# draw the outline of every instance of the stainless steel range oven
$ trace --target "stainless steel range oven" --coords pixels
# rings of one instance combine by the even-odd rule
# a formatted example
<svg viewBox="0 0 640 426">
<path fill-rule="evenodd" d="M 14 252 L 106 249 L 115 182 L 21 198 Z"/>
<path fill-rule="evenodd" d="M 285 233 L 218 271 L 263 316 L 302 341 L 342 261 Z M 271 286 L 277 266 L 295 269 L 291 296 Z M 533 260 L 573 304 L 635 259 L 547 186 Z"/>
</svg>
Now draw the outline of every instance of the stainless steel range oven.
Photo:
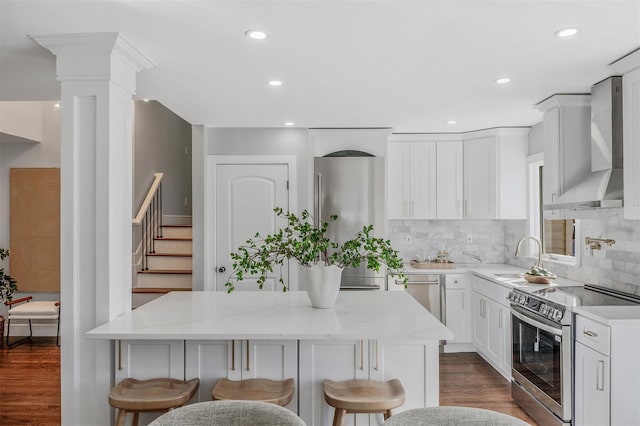
<svg viewBox="0 0 640 426">
<path fill-rule="evenodd" d="M 586 285 L 582 287 L 551 287 L 531 292 L 515 289 L 510 293 L 512 326 L 512 397 L 530 416 L 540 424 L 549 425 L 570 425 L 572 421 L 573 399 L 573 365 L 574 321 L 572 308 L 576 306 L 602 306 L 640 303 L 636 297 L 596 286 Z"/>
</svg>

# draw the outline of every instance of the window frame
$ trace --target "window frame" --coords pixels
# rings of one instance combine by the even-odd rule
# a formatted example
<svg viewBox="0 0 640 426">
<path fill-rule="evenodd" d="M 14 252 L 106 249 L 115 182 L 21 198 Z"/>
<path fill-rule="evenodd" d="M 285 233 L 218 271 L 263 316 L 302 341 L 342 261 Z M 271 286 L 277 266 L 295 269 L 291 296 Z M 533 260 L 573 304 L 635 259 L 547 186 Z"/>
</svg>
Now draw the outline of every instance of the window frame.
<svg viewBox="0 0 640 426">
<path fill-rule="evenodd" d="M 548 263 L 553 263 L 576 266 L 581 264 L 581 227 L 580 220 L 575 219 L 575 256 L 571 256 L 555 254 L 546 254 L 545 249 L 544 235 L 542 234 L 544 215 L 542 208 L 542 193 L 540 169 L 544 164 L 544 157 L 543 153 L 539 153 L 528 156 L 528 214 L 527 227 L 529 234 L 539 239 L 542 245 L 543 252 L 541 257 L 543 262 Z M 528 241 L 526 246 L 525 257 L 533 259 L 537 262 L 537 245 L 532 241 Z M 570 218 L 559 217 L 558 220 Z"/>
</svg>

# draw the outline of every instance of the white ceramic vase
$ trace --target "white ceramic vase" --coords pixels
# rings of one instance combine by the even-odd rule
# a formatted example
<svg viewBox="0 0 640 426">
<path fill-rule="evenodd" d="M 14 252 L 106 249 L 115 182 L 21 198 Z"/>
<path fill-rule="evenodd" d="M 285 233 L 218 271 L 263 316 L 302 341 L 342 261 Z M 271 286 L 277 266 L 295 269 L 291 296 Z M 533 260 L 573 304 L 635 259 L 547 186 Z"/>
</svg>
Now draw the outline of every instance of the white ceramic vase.
<svg viewBox="0 0 640 426">
<path fill-rule="evenodd" d="M 324 262 L 319 262 L 310 267 L 305 267 L 301 269 L 301 276 L 302 282 L 306 283 L 307 293 L 313 307 L 323 309 L 332 307 L 335 303 L 339 292 L 341 281 L 341 276 L 343 268 L 333 265 L 326 266 Z"/>
</svg>

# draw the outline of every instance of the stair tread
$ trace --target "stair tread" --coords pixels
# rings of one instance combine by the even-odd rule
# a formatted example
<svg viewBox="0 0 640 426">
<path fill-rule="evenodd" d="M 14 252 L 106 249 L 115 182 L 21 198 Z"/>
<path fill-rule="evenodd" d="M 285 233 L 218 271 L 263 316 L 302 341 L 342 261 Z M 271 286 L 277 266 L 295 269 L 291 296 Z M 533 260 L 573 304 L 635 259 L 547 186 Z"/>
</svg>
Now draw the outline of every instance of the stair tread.
<svg viewBox="0 0 640 426">
<path fill-rule="evenodd" d="M 154 240 L 169 241 L 192 241 L 192 238 L 190 237 L 154 237 Z"/>
<path fill-rule="evenodd" d="M 190 228 L 193 226 L 191 225 L 164 225 L 163 223 L 162 227 L 169 228 Z"/>
<path fill-rule="evenodd" d="M 192 274 L 192 270 L 191 269 L 187 270 L 181 270 L 169 269 L 165 270 L 161 269 L 146 269 L 148 270 L 138 271 L 139 274 Z"/>
<path fill-rule="evenodd" d="M 167 252 L 163 253 L 159 252 L 154 252 L 156 253 L 147 253 L 147 256 L 161 256 L 180 257 L 192 257 L 192 253 L 173 253 Z"/>
<path fill-rule="evenodd" d="M 132 292 L 135 293 L 167 293 L 173 291 L 192 291 L 192 289 L 190 288 L 171 288 L 157 287 L 153 288 L 149 287 L 151 288 L 132 288 Z"/>
</svg>

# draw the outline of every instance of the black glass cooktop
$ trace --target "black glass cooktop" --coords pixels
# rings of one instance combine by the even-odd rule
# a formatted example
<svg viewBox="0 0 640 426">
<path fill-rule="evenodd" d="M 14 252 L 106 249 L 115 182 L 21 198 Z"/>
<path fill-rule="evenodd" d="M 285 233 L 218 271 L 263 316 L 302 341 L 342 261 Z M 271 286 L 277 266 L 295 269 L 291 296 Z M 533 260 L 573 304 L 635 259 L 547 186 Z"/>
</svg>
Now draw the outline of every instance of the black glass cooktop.
<svg viewBox="0 0 640 426">
<path fill-rule="evenodd" d="M 598 306 L 629 305 L 640 304 L 640 297 L 631 295 L 623 295 L 628 298 L 623 298 L 613 294 L 606 294 L 602 292 L 608 292 L 608 289 L 595 286 L 575 287 L 568 286 L 566 287 L 561 286 L 559 287 L 551 287 L 533 292 L 534 295 L 553 302 L 567 307 L 578 306 Z"/>
</svg>

